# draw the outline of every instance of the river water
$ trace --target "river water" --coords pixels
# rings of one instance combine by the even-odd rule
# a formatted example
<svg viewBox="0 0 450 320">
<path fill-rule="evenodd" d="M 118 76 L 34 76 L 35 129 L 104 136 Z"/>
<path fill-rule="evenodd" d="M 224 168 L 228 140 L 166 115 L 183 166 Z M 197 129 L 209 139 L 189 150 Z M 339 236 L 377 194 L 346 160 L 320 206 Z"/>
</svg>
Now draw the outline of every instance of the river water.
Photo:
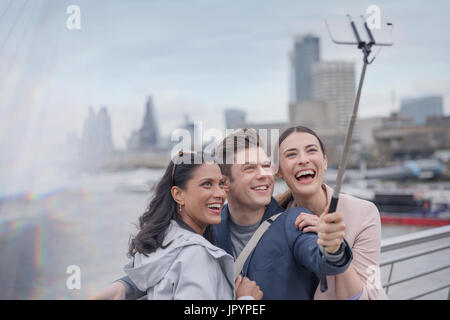
<svg viewBox="0 0 450 320">
<path fill-rule="evenodd" d="M 145 184 L 150 181 L 155 181 L 162 175 L 162 170 L 150 170 L 140 169 L 135 171 L 95 174 L 80 174 L 67 179 L 64 183 L 39 192 L 29 192 L 25 195 L 4 197 L 0 199 L 0 299 L 84 299 L 94 294 L 110 283 L 123 275 L 122 267 L 129 261 L 126 255 L 129 237 L 135 230 L 134 224 L 147 205 L 151 194 L 145 191 Z M 382 226 L 382 238 L 391 237 L 425 229 L 418 227 Z M 446 250 L 446 254 L 430 255 L 417 264 L 425 268 L 441 263 L 450 263 L 450 256 Z M 400 299 L 410 295 L 411 287 L 390 291 L 390 298 Z M 73 288 L 74 282 L 67 283 L 68 279 L 74 279 L 70 266 L 74 266 L 79 271 L 80 289 Z M 448 270 L 430 281 L 437 284 L 450 279 L 450 274 Z M 447 299 L 447 291 L 442 291 L 425 298 L 432 299 Z M 277 182 L 275 194 L 285 188 Z M 387 271 L 382 268 L 382 279 L 386 278 Z M 401 275 L 402 266 L 394 270 Z"/>
</svg>

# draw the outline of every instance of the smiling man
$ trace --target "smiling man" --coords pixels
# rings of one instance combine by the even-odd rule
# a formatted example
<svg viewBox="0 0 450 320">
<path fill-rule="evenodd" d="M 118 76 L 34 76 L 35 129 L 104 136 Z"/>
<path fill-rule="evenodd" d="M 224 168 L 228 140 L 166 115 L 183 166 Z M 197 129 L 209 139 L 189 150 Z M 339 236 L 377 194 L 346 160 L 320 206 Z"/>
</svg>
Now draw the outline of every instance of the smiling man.
<svg viewBox="0 0 450 320">
<path fill-rule="evenodd" d="M 273 197 L 274 179 L 273 166 L 264 150 L 259 138 L 255 131 L 250 129 L 244 129 L 228 136 L 217 149 L 219 153 L 223 153 L 223 159 L 233 159 L 230 164 L 221 164 L 222 173 L 229 179 L 229 187 L 227 191 L 228 204 L 222 210 L 221 223 L 214 228 L 214 236 L 215 244 L 225 250 L 236 258 L 250 239 L 261 223 L 278 213 L 283 212 L 270 226 L 247 259 L 241 273 L 256 282 L 264 293 L 263 299 L 312 299 L 319 282 L 322 255 L 317 244 L 318 236 L 314 233 L 304 233 L 292 226 L 300 213 L 308 210 L 301 208 L 293 208 L 284 212 L 284 208 L 280 207 Z M 338 241 L 339 245 L 326 247 L 326 253 L 334 262 L 327 264 L 327 274 L 340 274 L 346 270 L 352 257 L 351 251 L 341 237 L 336 237 L 335 233 L 329 231 L 345 228 L 342 218 L 337 214 L 333 223 L 321 222 L 323 226 L 327 225 L 331 229 L 321 234 L 321 238 L 331 241 Z"/>
<path fill-rule="evenodd" d="M 215 243 L 226 250 L 236 258 L 260 225 L 266 212 L 270 216 L 285 210 L 278 207 L 275 200 L 271 206 L 267 207 L 271 202 L 274 186 L 273 165 L 259 142 L 259 138 L 253 131 L 244 130 L 231 135 L 216 149 L 223 154 L 232 155 L 231 165 L 226 163 L 221 165 L 222 173 L 228 179 L 227 197 L 228 203 L 222 211 L 222 223 L 214 229 Z M 225 156 L 222 158 L 230 159 Z"/>
<path fill-rule="evenodd" d="M 328 215 L 327 220 L 321 219 L 317 225 L 322 230 L 319 237 L 315 232 L 303 232 L 295 227 L 295 220 L 301 212 L 310 212 L 298 207 L 285 211 L 272 196 L 274 187 L 274 178 L 273 165 L 264 150 L 256 130 L 244 129 L 233 133 L 225 138 L 216 150 L 216 155 L 223 156 L 224 163 L 220 165 L 223 175 L 228 179 L 227 196 L 228 203 L 223 207 L 220 224 L 213 226 L 214 244 L 228 252 L 236 259 L 262 222 L 277 214 L 281 213 L 264 234 L 246 260 L 241 273 L 258 284 L 264 294 L 263 299 L 312 299 L 319 283 L 322 255 L 327 255 L 327 275 L 335 275 L 344 272 L 352 261 L 352 252 L 343 237 L 344 223 L 342 217 L 338 213 Z M 129 278 L 124 277 L 103 290 L 94 298 L 101 299 L 127 298 L 134 299 L 146 293 L 139 292 Z M 318 239 L 324 241 L 325 252 L 321 252 L 317 244 Z"/>
</svg>

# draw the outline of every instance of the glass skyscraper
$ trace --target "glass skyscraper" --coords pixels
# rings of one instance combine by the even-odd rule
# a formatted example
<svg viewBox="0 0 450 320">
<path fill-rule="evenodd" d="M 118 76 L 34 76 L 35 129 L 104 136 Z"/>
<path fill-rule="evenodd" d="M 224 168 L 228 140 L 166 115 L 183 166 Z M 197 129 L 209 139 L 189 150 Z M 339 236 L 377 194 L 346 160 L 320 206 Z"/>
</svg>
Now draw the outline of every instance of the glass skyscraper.
<svg viewBox="0 0 450 320">
<path fill-rule="evenodd" d="M 434 116 L 443 116 L 443 101 L 442 96 L 422 96 L 424 97 L 412 98 L 406 98 L 402 99 L 400 114 L 405 115 L 411 117 L 414 124 L 418 125 L 422 125 L 426 123 L 427 117 Z"/>
<path fill-rule="evenodd" d="M 313 65 L 320 60 L 319 38 L 310 34 L 297 38 L 294 46 L 294 50 L 291 54 L 291 87 L 290 102 L 293 103 L 305 100 L 309 100 L 313 99 L 313 91 L 312 68 Z"/>
</svg>

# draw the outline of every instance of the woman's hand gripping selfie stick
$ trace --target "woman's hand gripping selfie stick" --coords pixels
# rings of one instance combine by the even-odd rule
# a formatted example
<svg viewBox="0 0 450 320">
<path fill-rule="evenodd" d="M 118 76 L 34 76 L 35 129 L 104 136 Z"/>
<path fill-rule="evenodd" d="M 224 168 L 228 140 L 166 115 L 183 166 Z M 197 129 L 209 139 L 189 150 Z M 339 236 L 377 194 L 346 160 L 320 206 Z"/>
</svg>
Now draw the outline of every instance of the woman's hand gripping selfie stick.
<svg viewBox="0 0 450 320">
<path fill-rule="evenodd" d="M 371 47 L 376 44 L 372 33 L 368 26 L 366 21 L 364 21 L 363 25 L 369 40 L 368 42 L 362 41 L 355 24 L 349 15 L 346 16 L 349 18 L 350 26 L 356 39 L 356 43 L 358 44 L 358 49 L 362 49 L 364 56 L 364 61 L 359 83 L 357 94 L 356 96 L 352 113 L 345 139 L 343 153 L 340 162 L 336 183 L 329 207 L 328 213 L 332 213 L 336 211 L 338 203 L 340 191 L 346 166 L 352 137 L 357 117 L 361 93 L 366 71 L 367 65 L 373 62 L 374 58 L 369 62 L 368 58 L 371 52 Z M 326 275 L 326 262 L 327 262 L 325 249 L 321 245 L 322 259 L 320 282 L 320 288 L 321 292 L 327 291 L 328 287 Z"/>
</svg>

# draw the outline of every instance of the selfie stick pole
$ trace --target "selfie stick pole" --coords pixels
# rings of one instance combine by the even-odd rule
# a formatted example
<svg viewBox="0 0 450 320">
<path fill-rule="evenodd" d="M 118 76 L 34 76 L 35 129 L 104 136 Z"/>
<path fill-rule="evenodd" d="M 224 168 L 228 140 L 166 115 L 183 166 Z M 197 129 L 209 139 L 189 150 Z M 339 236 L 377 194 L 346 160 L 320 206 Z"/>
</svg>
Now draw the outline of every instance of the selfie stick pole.
<svg viewBox="0 0 450 320">
<path fill-rule="evenodd" d="M 353 110 L 345 139 L 343 153 L 340 161 L 336 183 L 329 207 L 328 213 L 332 213 L 335 212 L 337 207 L 344 174 L 347 162 L 352 136 L 356 121 L 361 93 L 366 71 L 367 65 L 373 62 L 373 58 L 369 63 L 368 58 L 371 52 L 371 48 L 375 43 L 372 33 L 368 27 L 366 22 L 364 22 L 364 26 L 369 37 L 370 41 L 366 42 L 362 41 L 355 25 L 354 21 L 350 20 L 350 24 L 358 43 L 358 49 L 362 50 L 364 55 L 362 72 L 360 77 L 358 89 L 354 104 Z M 327 291 L 328 287 L 326 275 L 326 258 L 323 246 L 321 249 L 322 253 L 322 263 L 320 285 L 321 292 Z"/>
</svg>

